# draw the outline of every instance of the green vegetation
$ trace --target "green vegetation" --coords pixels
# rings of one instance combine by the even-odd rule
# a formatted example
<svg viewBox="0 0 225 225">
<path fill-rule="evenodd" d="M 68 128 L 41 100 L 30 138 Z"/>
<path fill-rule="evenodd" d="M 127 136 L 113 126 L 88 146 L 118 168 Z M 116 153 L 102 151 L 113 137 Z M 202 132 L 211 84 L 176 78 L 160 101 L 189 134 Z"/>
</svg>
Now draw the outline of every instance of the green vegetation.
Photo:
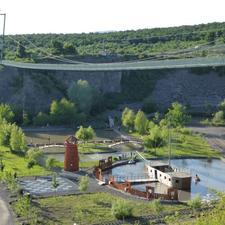
<svg viewBox="0 0 225 225">
<path fill-rule="evenodd" d="M 72 102 L 78 106 L 79 111 L 85 113 L 86 115 L 90 115 L 89 114 L 94 105 L 98 103 L 97 101 L 100 100 L 99 94 L 98 94 L 96 89 L 91 86 L 86 80 L 78 80 L 77 83 L 73 83 L 68 90 L 68 94 L 69 98 Z"/>
<path fill-rule="evenodd" d="M 6 104 L 0 104 L 0 123 L 4 120 L 9 123 L 13 122 L 14 116 L 14 114 L 10 106 Z"/>
<path fill-rule="evenodd" d="M 165 121 L 164 121 L 167 126 L 170 126 L 174 128 L 181 127 L 182 127 L 190 120 L 190 116 L 186 113 L 186 107 L 181 104 L 177 102 L 174 102 L 168 110 L 168 111 L 165 116 Z"/>
<path fill-rule="evenodd" d="M 90 126 L 87 128 L 82 127 L 84 126 L 80 126 L 79 130 L 75 133 L 75 136 L 79 139 L 83 141 L 84 143 L 88 141 L 89 140 L 93 139 L 95 135 L 95 133 L 92 127 Z"/>
<path fill-rule="evenodd" d="M 82 176 L 79 182 L 79 186 L 78 189 L 83 192 L 87 191 L 89 183 L 89 179 L 88 176 Z"/>
<path fill-rule="evenodd" d="M 188 205 L 191 209 L 195 210 L 200 209 L 202 205 L 202 201 L 200 195 L 196 195 L 194 198 L 188 201 Z"/>
<path fill-rule="evenodd" d="M 45 175 L 49 173 L 42 167 L 38 165 L 35 165 L 31 168 L 27 168 L 28 159 L 21 155 L 17 155 L 12 153 L 8 147 L 0 146 L 0 157 L 5 165 L 4 172 L 6 171 L 11 172 L 11 173 L 16 172 L 18 176 L 30 176 Z M 0 176 L 3 176 L 2 172 L 1 174 L 0 172 Z"/>
<path fill-rule="evenodd" d="M 131 129 L 131 132 L 134 128 L 135 114 L 136 113 L 132 112 L 134 111 L 126 107 L 123 111 L 121 119 L 122 123 L 122 125 L 130 131 Z"/>
<path fill-rule="evenodd" d="M 136 115 L 134 122 L 134 127 L 137 132 L 142 135 L 146 133 L 147 130 L 148 120 L 145 114 L 140 110 L 139 110 Z"/>
<path fill-rule="evenodd" d="M 48 198 L 38 200 L 40 208 L 44 211 L 40 212 L 40 217 L 45 225 L 51 225 L 55 223 L 56 220 L 58 224 L 73 224 L 74 222 L 78 224 L 88 224 L 105 223 L 114 221 L 115 217 L 112 215 L 111 210 L 113 204 L 118 201 L 125 201 L 119 197 L 106 193 L 95 193 L 93 194 L 85 194 L 73 196 L 69 196 Z M 156 214 L 153 209 L 152 205 L 148 202 L 132 201 L 130 200 L 126 203 L 130 205 L 136 205 L 133 208 L 133 216 L 138 218 L 138 216 L 153 214 Z M 181 205 L 165 205 L 165 210 L 168 212 L 174 211 L 186 207 Z M 48 211 L 48 214 L 44 213 L 44 212 Z"/>
<path fill-rule="evenodd" d="M 220 126 L 224 126 L 225 124 L 225 98 L 218 106 L 219 111 L 216 112 L 212 114 L 212 118 L 210 119 L 208 118 L 200 122 L 203 124 L 208 125 Z"/>
<path fill-rule="evenodd" d="M 130 203 L 124 200 L 122 201 L 121 200 L 114 202 L 112 205 L 112 215 L 115 216 L 116 219 L 122 219 L 124 220 L 125 218 L 129 218 L 133 216 L 133 208 L 130 204 Z"/>
<path fill-rule="evenodd" d="M 36 61 L 41 60 L 41 57 L 46 56 L 46 51 L 53 54 L 66 56 L 73 59 L 82 60 L 81 56 L 88 56 L 92 55 L 99 59 L 103 55 L 111 56 L 111 58 L 118 58 L 123 60 L 130 59 L 157 58 L 178 58 L 196 56 L 203 56 L 223 54 L 223 48 L 214 48 L 217 50 L 213 52 L 213 47 L 224 43 L 225 34 L 224 27 L 224 23 L 211 23 L 192 26 L 186 26 L 163 28 L 146 29 L 114 32 L 81 34 L 36 34 L 22 35 L 6 36 L 5 41 L 6 45 L 5 54 L 6 59 L 23 60 L 29 61 L 36 60 Z M 191 52 L 187 51 L 185 55 L 181 50 L 185 49 L 193 50 Z M 208 44 L 206 48 L 200 46 L 203 44 Z M 11 38 L 16 39 L 18 42 L 14 42 Z M 161 53 L 167 52 L 167 55 Z"/>
</svg>

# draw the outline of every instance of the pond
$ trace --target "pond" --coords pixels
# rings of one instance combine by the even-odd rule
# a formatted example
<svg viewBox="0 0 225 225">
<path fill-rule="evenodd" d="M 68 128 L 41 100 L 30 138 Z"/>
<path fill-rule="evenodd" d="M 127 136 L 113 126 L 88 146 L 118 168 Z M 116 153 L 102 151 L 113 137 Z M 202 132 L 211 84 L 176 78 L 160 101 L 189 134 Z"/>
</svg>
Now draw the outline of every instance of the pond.
<svg viewBox="0 0 225 225">
<path fill-rule="evenodd" d="M 225 191 L 225 164 L 223 161 L 215 159 L 211 160 L 203 159 L 175 159 L 171 160 L 171 165 L 176 167 L 190 170 L 192 177 L 194 178 L 197 173 L 201 180 L 201 181 L 196 184 L 192 178 L 191 190 L 190 192 L 184 191 L 179 191 L 179 200 L 187 200 L 193 197 L 197 194 L 201 195 L 203 199 L 211 198 L 215 194 L 213 194 L 212 190 L 221 191 Z M 138 177 L 138 176 L 142 177 L 147 175 L 145 169 L 145 162 L 139 162 L 132 165 L 126 165 L 118 167 L 112 169 L 111 174 L 115 176 L 134 176 Z M 156 192 L 162 193 L 166 193 L 168 187 L 160 183 L 151 183 L 155 188 Z M 140 190 L 145 190 L 145 183 L 140 185 L 135 185 L 136 188 Z"/>
</svg>

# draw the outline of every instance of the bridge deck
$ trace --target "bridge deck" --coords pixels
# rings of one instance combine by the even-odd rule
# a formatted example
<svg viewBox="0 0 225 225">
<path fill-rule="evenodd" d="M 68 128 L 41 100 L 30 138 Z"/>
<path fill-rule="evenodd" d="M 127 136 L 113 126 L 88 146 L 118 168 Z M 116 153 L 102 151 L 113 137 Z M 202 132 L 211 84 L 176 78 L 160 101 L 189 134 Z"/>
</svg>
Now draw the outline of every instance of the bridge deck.
<svg viewBox="0 0 225 225">
<path fill-rule="evenodd" d="M 88 63 L 66 64 L 50 64 L 30 63 L 26 63 L 10 61 L 5 61 L 5 60 L 1 62 L 2 65 L 14 67 L 18 68 L 22 68 L 38 70 L 56 70 L 63 71 L 61 70 L 72 71 L 113 71 L 136 70 L 156 69 L 160 69 L 187 68 L 200 67 L 219 66 L 225 66 L 225 57 L 200 57 L 198 58 L 181 59 L 167 60 L 152 60 L 134 61 L 128 62 L 106 63 Z"/>
</svg>

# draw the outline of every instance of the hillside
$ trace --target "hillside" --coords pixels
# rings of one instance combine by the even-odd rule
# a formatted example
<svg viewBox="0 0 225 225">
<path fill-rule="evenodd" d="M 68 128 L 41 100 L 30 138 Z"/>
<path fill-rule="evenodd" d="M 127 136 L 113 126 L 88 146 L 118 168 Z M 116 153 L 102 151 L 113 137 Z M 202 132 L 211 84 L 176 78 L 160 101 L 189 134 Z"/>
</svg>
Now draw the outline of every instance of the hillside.
<svg viewBox="0 0 225 225">
<path fill-rule="evenodd" d="M 70 59 L 77 60 L 105 62 L 106 61 L 118 61 L 147 58 L 154 59 L 176 58 L 180 58 L 202 56 L 222 55 L 225 51 L 225 23 L 211 23 L 192 26 L 185 26 L 165 28 L 160 28 L 124 31 L 102 33 L 62 34 L 38 34 L 20 35 L 6 36 L 6 41 L 5 58 L 8 59 L 27 61 L 42 61 L 54 58 L 51 54 L 59 56 L 65 56 Z"/>
</svg>

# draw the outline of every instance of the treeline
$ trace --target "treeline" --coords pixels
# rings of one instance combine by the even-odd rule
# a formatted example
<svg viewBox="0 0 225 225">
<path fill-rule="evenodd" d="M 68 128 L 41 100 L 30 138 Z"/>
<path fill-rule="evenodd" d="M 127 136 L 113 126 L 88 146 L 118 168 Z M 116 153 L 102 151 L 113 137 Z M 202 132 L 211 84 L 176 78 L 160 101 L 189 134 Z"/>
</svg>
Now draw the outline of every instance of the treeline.
<svg viewBox="0 0 225 225">
<path fill-rule="evenodd" d="M 153 56 L 158 53 L 196 47 L 200 44 L 208 43 L 212 44 L 223 43 L 225 42 L 225 23 L 211 23 L 192 26 L 185 26 L 165 28 L 160 28 L 124 31 L 100 33 L 64 34 L 36 34 L 22 35 L 6 36 L 5 42 L 6 44 L 5 57 L 8 59 L 23 59 L 37 60 L 48 55 L 46 51 L 55 55 L 86 56 L 113 55 L 120 56 L 124 59 L 128 59 L 133 57 L 138 58 L 143 58 Z M 193 54 L 198 54 L 205 56 L 210 52 L 202 52 L 198 53 L 194 50 Z M 182 57 L 179 53 L 176 57 Z"/>
</svg>

